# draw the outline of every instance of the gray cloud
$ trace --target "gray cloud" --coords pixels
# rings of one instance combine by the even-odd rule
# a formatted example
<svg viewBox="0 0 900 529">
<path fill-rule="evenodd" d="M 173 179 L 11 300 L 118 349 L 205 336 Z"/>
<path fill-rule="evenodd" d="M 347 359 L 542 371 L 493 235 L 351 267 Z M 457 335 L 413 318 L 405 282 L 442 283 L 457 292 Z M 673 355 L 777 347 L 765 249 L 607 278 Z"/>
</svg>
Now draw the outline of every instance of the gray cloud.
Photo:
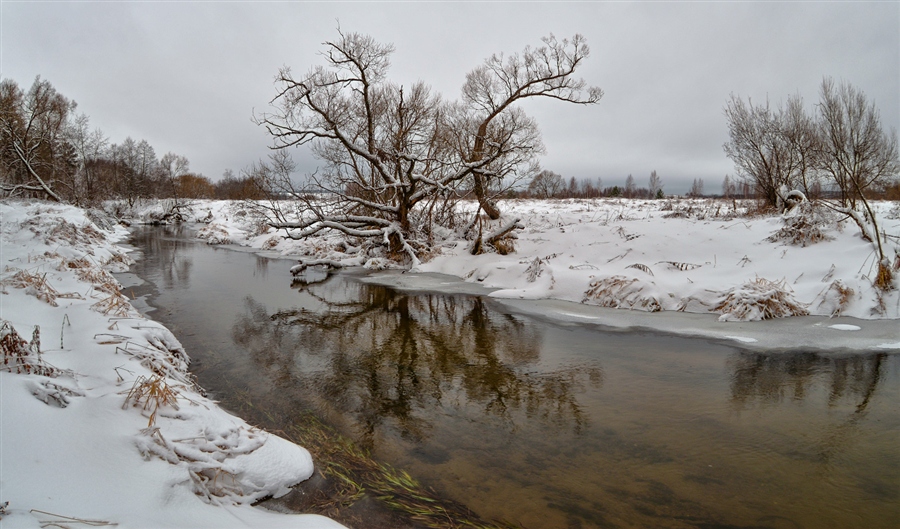
<svg viewBox="0 0 900 529">
<path fill-rule="evenodd" d="M 643 184 L 656 169 L 671 193 L 683 190 L 694 177 L 704 178 L 710 192 L 733 167 L 720 148 L 728 137 L 722 109 L 730 93 L 776 104 L 797 92 L 811 105 L 818 99 L 818 85 L 825 74 L 851 82 L 876 101 L 886 127 L 900 128 L 900 3 L 378 3 L 185 3 L 3 3 L 0 42 L 0 74 L 28 86 L 37 74 L 50 81 L 116 143 L 129 136 L 150 141 L 159 156 L 170 150 L 189 157 L 193 169 L 217 179 L 227 167 L 236 171 L 267 154 L 268 138 L 251 120 L 252 112 L 264 110 L 275 91 L 272 78 L 284 64 L 301 73 L 318 62 L 322 42 L 334 37 L 338 19 L 343 30 L 372 34 L 379 41 L 395 43 L 392 80 L 406 84 L 422 79 L 449 98 L 456 98 L 466 73 L 493 52 L 516 52 L 551 32 L 561 37 L 584 33 L 593 51 L 580 75 L 607 93 L 598 105 L 585 107 L 530 101 L 525 107 L 541 124 L 548 153 L 542 165 L 567 177 L 602 178 L 607 185 L 621 184 L 629 173 Z M 298 152 L 302 167 L 312 171 L 316 161 Z"/>
</svg>

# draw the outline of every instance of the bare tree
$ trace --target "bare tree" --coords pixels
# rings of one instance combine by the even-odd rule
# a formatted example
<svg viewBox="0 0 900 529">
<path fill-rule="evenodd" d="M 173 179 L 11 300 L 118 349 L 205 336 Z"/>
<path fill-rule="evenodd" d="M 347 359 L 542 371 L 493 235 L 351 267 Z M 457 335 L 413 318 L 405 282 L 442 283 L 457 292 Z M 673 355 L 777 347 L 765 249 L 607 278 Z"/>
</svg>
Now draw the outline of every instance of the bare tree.
<svg viewBox="0 0 900 529">
<path fill-rule="evenodd" d="M 722 193 L 723 197 L 728 198 L 732 198 L 736 193 L 736 186 L 735 181 L 731 179 L 730 175 L 726 174 L 723 181 L 722 188 Z"/>
<path fill-rule="evenodd" d="M 660 178 L 654 169 L 651 173 L 649 181 L 649 191 L 651 198 L 657 198 L 662 191 L 663 185 Z"/>
<path fill-rule="evenodd" d="M 522 54 L 514 54 L 504 59 L 503 55 L 493 55 L 481 66 L 468 74 L 463 90 L 463 101 L 477 126 L 475 130 L 470 152 L 466 160 L 470 164 L 475 164 L 472 173 L 474 180 L 474 190 L 485 212 L 493 219 L 499 218 L 500 212 L 487 195 L 486 188 L 490 182 L 505 175 L 490 170 L 489 165 L 480 163 L 493 156 L 489 133 L 493 122 L 508 112 L 512 105 L 523 99 L 533 97 L 544 97 L 577 104 L 592 104 L 598 102 L 604 93 L 599 87 L 587 87 L 585 80 L 573 78 L 575 71 L 591 52 L 583 36 L 576 34 L 570 43 L 569 39 L 558 40 L 552 35 L 542 39 L 544 46 L 534 49 L 526 47 Z"/>
<path fill-rule="evenodd" d="M 703 196 L 703 192 L 704 182 L 702 178 L 695 178 L 692 183 L 692 185 L 688 195 L 692 197 L 699 197 Z"/>
<path fill-rule="evenodd" d="M 10 196 L 24 192 L 38 192 L 56 201 L 63 200 L 54 188 L 54 184 L 65 177 L 65 173 L 74 171 L 74 153 L 65 140 L 65 132 L 67 121 L 76 104 L 58 93 L 50 83 L 37 77 L 28 92 L 23 92 L 14 81 L 5 78 L 0 84 L 0 158 L 3 164 L 4 172 L 0 188 Z"/>
<path fill-rule="evenodd" d="M 798 95 L 789 98 L 786 108 L 771 109 L 767 100 L 765 105 L 754 106 L 750 100 L 746 103 L 733 95 L 724 110 L 728 123 L 730 140 L 723 146 L 727 156 L 733 160 L 739 176 L 753 185 L 762 199 L 770 206 L 776 206 L 782 198 L 782 186 L 789 189 L 808 188 L 810 170 L 815 164 L 815 132 L 810 120 L 804 111 L 802 101 Z"/>
<path fill-rule="evenodd" d="M 534 177 L 528 187 L 529 193 L 535 197 L 544 199 L 556 196 L 564 189 L 562 176 L 550 170 L 543 170 Z"/>
<path fill-rule="evenodd" d="M 178 155 L 172 152 L 167 152 L 159 161 L 159 168 L 162 180 L 161 184 L 160 195 L 173 198 L 180 198 L 179 187 L 180 178 L 189 173 L 189 160 L 184 156 Z"/>
<path fill-rule="evenodd" d="M 67 130 L 68 141 L 74 149 L 77 166 L 72 192 L 76 205 L 92 204 L 109 196 L 108 190 L 101 191 L 99 161 L 105 157 L 108 144 L 108 139 L 99 128 L 91 130 L 88 115 L 80 114 L 72 122 Z"/>
<path fill-rule="evenodd" d="M 623 193 L 626 198 L 634 198 L 636 191 L 636 184 L 633 176 L 630 174 L 626 177 L 624 189 Z"/>
<path fill-rule="evenodd" d="M 883 131 L 879 114 L 873 103 L 868 102 L 865 94 L 846 82 L 836 87 L 832 79 L 825 78 L 821 86 L 821 99 L 819 107 L 819 124 L 822 137 L 822 167 L 835 181 L 841 191 L 840 206 L 834 208 L 852 217 L 861 230 L 863 237 L 872 242 L 879 256 L 878 272 L 874 283 L 883 290 L 893 289 L 893 274 L 890 260 L 886 254 L 875 215 L 866 198 L 866 191 L 874 184 L 886 181 L 900 172 L 896 129 L 889 134 Z M 856 212 L 857 199 L 861 202 L 866 214 L 864 218 Z"/>
<path fill-rule="evenodd" d="M 881 126 L 879 113 L 873 102 L 869 102 L 864 93 L 846 82 L 836 86 L 831 78 L 825 78 L 820 88 L 819 123 L 821 134 L 822 167 L 838 186 L 841 194 L 841 205 L 855 208 L 857 199 L 863 198 L 866 191 L 875 184 L 882 183 L 900 172 L 896 129 L 886 133 Z"/>
<path fill-rule="evenodd" d="M 393 254 L 406 254 L 414 266 L 418 262 L 417 251 L 430 229 L 429 219 L 438 204 L 469 184 L 485 212 L 494 220 L 500 216 L 490 191 L 499 189 L 506 178 L 533 176 L 536 156 L 543 150 L 537 124 L 513 103 L 528 97 L 546 97 L 581 104 L 597 103 L 603 93 L 572 76 L 589 51 L 581 35 L 569 40 L 544 39 L 545 46 L 507 57 L 493 56 L 467 75 L 461 102 L 447 103 L 421 81 L 407 88 L 386 81 L 393 46 L 376 43 L 370 36 L 339 33 L 339 39 L 325 43 L 325 66 L 316 67 L 297 79 L 287 67 L 278 72 L 279 93 L 272 101 L 274 110 L 256 119 L 273 135 L 276 150 L 305 144 L 326 165 L 310 177 L 310 190 L 324 193 L 306 204 L 312 214 L 293 222 L 274 221 L 273 226 L 285 229 L 289 237 L 302 238 L 330 228 L 352 236 L 385 241 Z"/>
</svg>

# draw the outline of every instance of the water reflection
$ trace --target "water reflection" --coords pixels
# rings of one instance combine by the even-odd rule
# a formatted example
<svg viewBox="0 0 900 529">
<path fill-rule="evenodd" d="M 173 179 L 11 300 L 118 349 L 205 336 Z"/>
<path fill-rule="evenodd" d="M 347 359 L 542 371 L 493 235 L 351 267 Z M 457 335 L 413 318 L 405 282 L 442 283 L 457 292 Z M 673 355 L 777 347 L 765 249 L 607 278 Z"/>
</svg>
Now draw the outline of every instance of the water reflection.
<svg viewBox="0 0 900 529">
<path fill-rule="evenodd" d="M 882 366 L 887 355 L 883 353 L 863 354 L 837 357 L 811 353 L 776 353 L 740 352 L 730 359 L 732 402 L 737 409 L 746 408 L 754 402 L 780 402 L 785 399 L 802 400 L 813 390 L 823 387 L 828 390 L 828 407 L 836 407 L 845 402 L 852 402 L 855 406 L 855 414 L 864 412 L 883 377 Z"/>
<path fill-rule="evenodd" d="M 190 289 L 190 282 L 193 269 L 193 260 L 189 251 L 183 251 L 194 243 L 185 240 L 182 226 L 170 226 L 138 229 L 132 232 L 131 243 L 142 250 L 144 254 L 153 256 L 154 275 L 158 273 L 162 284 L 157 288 L 174 289 Z M 145 263 L 138 261 L 138 266 L 145 267 Z M 158 230 L 162 230 L 165 234 L 161 236 Z"/>
<path fill-rule="evenodd" d="M 589 325 L 563 327 L 495 312 L 489 299 L 425 293 L 407 294 L 362 284 L 347 275 L 311 277 L 309 284 L 289 288 L 291 262 L 265 260 L 248 253 L 219 250 L 155 229 L 136 232 L 134 242 L 145 254 L 133 270 L 154 285 L 148 303 L 164 309 L 153 314 L 174 331 L 195 360 L 192 368 L 203 385 L 233 410 L 245 410 L 255 421 L 276 430 L 290 423 L 294 414 L 312 412 L 347 434 L 360 438 L 380 459 L 402 468 L 487 518 L 507 519 L 529 527 L 893 527 L 900 518 L 900 413 L 900 355 L 878 352 L 843 355 L 783 352 L 750 352 L 708 341 L 637 332 L 604 332 Z"/>
<path fill-rule="evenodd" d="M 597 367 L 572 366 L 549 372 L 532 367 L 540 359 L 541 331 L 517 318 L 489 310 L 481 297 L 399 293 L 380 286 L 352 282 L 327 280 L 301 287 L 321 302 L 325 310 L 287 309 L 272 311 L 251 297 L 245 298 L 244 309 L 234 323 L 233 338 L 250 352 L 255 361 L 292 379 L 312 388 L 342 412 L 355 417 L 363 444 L 371 447 L 379 428 L 394 428 L 403 438 L 419 443 L 430 436 L 433 413 L 440 408 L 478 407 L 484 414 L 495 417 L 512 432 L 518 429 L 520 419 L 538 419 L 579 433 L 589 421 L 577 398 L 587 384 L 597 389 L 603 383 L 602 371 Z"/>
</svg>

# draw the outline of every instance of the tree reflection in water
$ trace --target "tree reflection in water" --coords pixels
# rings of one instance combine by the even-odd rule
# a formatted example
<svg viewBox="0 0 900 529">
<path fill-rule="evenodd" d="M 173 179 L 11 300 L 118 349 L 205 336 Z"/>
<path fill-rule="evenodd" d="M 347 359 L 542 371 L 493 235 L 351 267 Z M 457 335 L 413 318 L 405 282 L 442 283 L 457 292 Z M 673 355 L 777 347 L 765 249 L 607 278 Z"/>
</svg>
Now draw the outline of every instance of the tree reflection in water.
<svg viewBox="0 0 900 529">
<path fill-rule="evenodd" d="M 358 423 L 362 445 L 371 449 L 379 429 L 395 429 L 404 438 L 417 443 L 429 438 L 435 414 L 475 405 L 513 431 L 520 417 L 541 420 L 558 428 L 571 428 L 577 433 L 584 428 L 588 420 L 576 397 L 587 385 L 602 385 L 602 371 L 595 367 L 572 367 L 551 372 L 536 368 L 540 357 L 541 332 L 518 319 L 490 310 L 480 297 L 424 293 L 400 293 L 384 287 L 349 281 L 326 281 L 300 287 L 320 301 L 323 310 L 292 309 L 269 313 L 264 305 L 248 297 L 245 301 L 245 310 L 234 323 L 233 338 L 253 354 L 254 361 L 277 373 L 278 384 L 298 384 L 317 391 L 319 397 Z"/>
<path fill-rule="evenodd" d="M 732 405 L 739 410 L 751 407 L 755 401 L 762 404 L 782 402 L 786 399 L 802 401 L 817 390 L 825 389 L 829 392 L 826 401 L 829 409 L 848 407 L 849 413 L 846 420 L 826 427 L 818 444 L 818 457 L 824 462 L 828 462 L 837 454 L 843 452 L 857 433 L 858 426 L 864 417 L 880 383 L 884 378 L 883 367 L 888 354 L 882 353 L 873 353 L 844 356 L 827 356 L 815 353 L 759 353 L 743 352 L 730 359 Z"/>
<path fill-rule="evenodd" d="M 135 247 L 142 248 L 144 252 L 151 259 L 138 259 L 134 266 L 140 270 L 151 268 L 157 272 L 162 283 L 159 287 L 166 289 L 190 289 L 190 279 L 193 268 L 193 261 L 189 252 L 181 251 L 192 243 L 183 240 L 183 229 L 181 225 L 169 226 L 148 228 L 133 230 L 131 234 L 131 242 Z M 147 272 L 139 271 L 137 275 L 142 276 Z M 160 236 L 159 230 L 164 230 L 164 236 Z"/>
<path fill-rule="evenodd" d="M 849 400 L 855 404 L 855 414 L 864 412 L 882 378 L 882 367 L 886 354 L 880 353 L 845 356 L 825 356 L 815 353 L 770 353 L 744 352 L 732 357 L 730 362 L 732 403 L 739 408 L 747 407 L 755 400 L 762 402 L 779 402 L 787 398 L 803 400 L 811 389 L 822 384 L 829 388 L 828 404 L 831 408 Z"/>
</svg>

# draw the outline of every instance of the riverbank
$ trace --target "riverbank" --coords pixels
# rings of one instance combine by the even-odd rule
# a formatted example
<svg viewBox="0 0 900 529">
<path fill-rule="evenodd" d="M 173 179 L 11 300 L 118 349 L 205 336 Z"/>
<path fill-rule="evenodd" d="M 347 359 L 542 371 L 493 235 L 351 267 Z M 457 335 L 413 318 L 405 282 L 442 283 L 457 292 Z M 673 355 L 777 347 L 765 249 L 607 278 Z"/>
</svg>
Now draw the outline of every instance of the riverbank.
<svg viewBox="0 0 900 529">
<path fill-rule="evenodd" d="M 314 470 L 309 452 L 295 444 L 258 429 L 221 409 L 195 384 L 188 370 L 189 354 L 167 328 L 138 314 L 110 272 L 127 270 L 131 260 L 120 245 L 129 233 L 105 216 L 69 206 L 39 202 L 0 201 L 0 262 L 3 266 L 0 320 L 4 361 L 0 376 L 0 498 L 2 527 L 91 526 L 144 527 L 282 527 L 318 529 L 343 527 L 322 516 L 278 514 L 251 506 L 259 499 L 286 494 L 290 486 L 309 478 Z"/>
<path fill-rule="evenodd" d="M 594 200 L 512 200 L 501 203 L 507 216 L 520 218 L 525 228 L 518 233 L 514 253 L 469 255 L 467 242 L 446 233 L 436 252 L 415 271 L 455 276 L 455 281 L 432 280 L 420 274 L 389 274 L 384 280 L 395 286 L 415 285 L 419 288 L 460 289 L 460 281 L 497 299 L 553 317 L 620 328 L 646 328 L 683 335 L 729 340 L 748 348 L 777 349 L 813 348 L 827 350 L 900 349 L 900 332 L 895 329 L 900 315 L 900 290 L 882 291 L 872 285 L 876 264 L 873 244 L 862 239 L 854 222 L 819 212 L 811 240 L 795 240 L 792 216 L 755 214 L 752 203 L 701 199 L 643 200 L 598 199 Z M 366 259 L 333 232 L 302 240 L 286 239 L 283 233 L 265 227 L 240 203 L 201 201 L 195 204 L 193 218 L 204 222 L 198 235 L 210 243 L 239 245 L 267 256 L 294 259 L 327 259 L 379 270 L 386 266 L 384 259 Z M 880 228 L 896 240 L 900 237 L 900 202 L 874 202 Z M 518 300 L 542 300 L 530 309 Z"/>
</svg>

